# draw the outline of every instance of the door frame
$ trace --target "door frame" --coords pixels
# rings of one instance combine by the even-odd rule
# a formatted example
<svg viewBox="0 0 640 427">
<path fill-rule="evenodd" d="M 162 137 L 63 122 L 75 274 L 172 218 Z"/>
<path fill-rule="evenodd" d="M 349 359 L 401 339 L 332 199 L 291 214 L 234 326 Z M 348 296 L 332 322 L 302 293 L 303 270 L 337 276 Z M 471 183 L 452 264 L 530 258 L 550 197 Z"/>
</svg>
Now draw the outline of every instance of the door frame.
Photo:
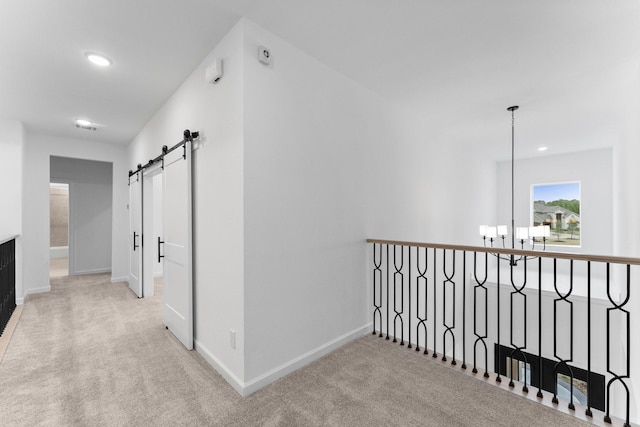
<svg viewBox="0 0 640 427">
<path fill-rule="evenodd" d="M 74 229 L 71 225 L 74 225 L 73 219 L 72 198 L 72 191 L 73 181 L 66 179 L 55 179 L 52 181 L 50 177 L 49 182 L 49 188 L 51 188 L 51 184 L 66 184 L 68 192 L 67 209 L 68 207 L 67 252 L 67 268 L 68 276 L 76 275 L 75 272 L 75 260 L 73 240 L 75 234 L 73 233 Z M 49 206 L 49 237 L 51 232 L 51 216 L 50 203 Z M 49 253 L 49 271 L 50 269 L 50 262 L 51 256 Z M 49 239 L 49 252 L 51 247 L 50 237 Z"/>
<path fill-rule="evenodd" d="M 144 203 L 143 205 L 144 197 L 143 176 L 142 172 L 139 172 L 129 177 L 129 203 L 128 207 L 129 211 L 129 221 L 128 240 L 128 247 L 129 265 L 127 275 L 129 283 L 129 289 L 139 298 L 144 296 L 144 259 L 143 255 L 144 243 Z M 131 186 L 132 182 L 131 179 L 134 175 L 139 186 L 140 196 L 140 237 L 139 235 L 140 242 L 138 246 L 140 248 L 139 277 L 140 295 L 137 294 L 131 285 L 131 275 L 132 245 L 135 245 L 135 238 L 132 239 L 131 231 L 132 227 L 132 209 Z"/>
<path fill-rule="evenodd" d="M 157 236 L 154 235 L 154 222 L 155 218 L 154 201 L 154 177 L 162 173 L 162 168 L 159 163 L 144 170 L 142 174 L 143 195 L 142 200 L 143 209 L 142 214 L 142 234 L 146 237 L 142 240 L 147 244 L 142 246 L 143 292 L 144 298 L 155 296 L 154 275 L 154 263 L 157 259 Z"/>
</svg>

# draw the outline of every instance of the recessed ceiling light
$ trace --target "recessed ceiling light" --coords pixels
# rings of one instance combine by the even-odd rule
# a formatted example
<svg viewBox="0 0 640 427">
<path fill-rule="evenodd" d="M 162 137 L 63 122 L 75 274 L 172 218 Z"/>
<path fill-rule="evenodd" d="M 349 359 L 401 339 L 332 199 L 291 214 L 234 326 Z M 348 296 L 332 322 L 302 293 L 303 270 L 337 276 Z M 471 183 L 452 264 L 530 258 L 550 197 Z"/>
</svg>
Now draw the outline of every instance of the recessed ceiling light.
<svg viewBox="0 0 640 427">
<path fill-rule="evenodd" d="M 81 119 L 77 119 L 76 121 L 75 119 L 75 124 L 79 126 L 89 126 L 92 124 L 89 120 Z"/>
<path fill-rule="evenodd" d="M 541 151 L 545 151 L 549 148 L 545 146 L 541 146 L 540 148 L 539 146 L 537 150 L 543 152 Z"/>
<path fill-rule="evenodd" d="M 112 62 L 110 59 L 103 55 L 92 52 L 86 52 L 85 55 L 89 61 L 96 65 L 103 67 L 106 67 L 112 64 Z"/>
<path fill-rule="evenodd" d="M 97 124 L 85 119 L 76 119 L 75 121 L 74 119 L 74 124 L 77 128 L 81 129 L 90 130 L 96 131 L 101 125 Z"/>
</svg>

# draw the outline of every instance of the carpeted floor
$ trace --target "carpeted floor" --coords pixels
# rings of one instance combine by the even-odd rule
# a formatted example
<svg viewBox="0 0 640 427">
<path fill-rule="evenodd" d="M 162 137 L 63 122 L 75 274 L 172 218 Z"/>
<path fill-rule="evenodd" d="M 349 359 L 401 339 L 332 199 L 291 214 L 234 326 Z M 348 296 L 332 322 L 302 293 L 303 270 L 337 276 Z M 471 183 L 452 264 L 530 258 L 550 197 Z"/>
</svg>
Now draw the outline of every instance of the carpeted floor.
<svg viewBox="0 0 640 427">
<path fill-rule="evenodd" d="M 65 257 L 66 258 L 50 258 L 50 278 L 56 278 L 66 276 L 69 274 L 68 265 L 69 260 Z"/>
<path fill-rule="evenodd" d="M 162 325 L 161 288 L 152 299 L 137 299 L 124 283 L 110 284 L 108 275 L 52 278 L 52 292 L 29 297 L 0 367 L 0 426 L 68 426 L 72 425 L 159 426 L 405 426 L 586 426 L 590 424 L 491 386 L 415 352 L 375 337 L 364 337 L 246 398 L 242 398 L 194 351 L 188 352 Z"/>
</svg>

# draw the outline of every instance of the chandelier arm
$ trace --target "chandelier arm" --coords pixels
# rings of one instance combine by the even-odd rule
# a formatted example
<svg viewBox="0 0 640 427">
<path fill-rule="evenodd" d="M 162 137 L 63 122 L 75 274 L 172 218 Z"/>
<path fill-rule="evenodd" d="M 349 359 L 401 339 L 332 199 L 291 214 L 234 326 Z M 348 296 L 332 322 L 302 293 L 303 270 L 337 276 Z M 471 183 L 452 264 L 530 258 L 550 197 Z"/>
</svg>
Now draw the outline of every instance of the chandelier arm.
<svg viewBox="0 0 640 427">
<path fill-rule="evenodd" d="M 507 257 L 497 253 L 492 253 L 490 254 L 497 258 L 504 261 L 511 261 L 511 256 Z"/>
<path fill-rule="evenodd" d="M 517 258 L 516 259 L 514 254 L 508 257 L 497 253 L 491 253 L 493 256 L 503 261 L 507 261 L 510 265 L 515 266 L 521 261 L 529 261 L 534 260 L 539 258 L 539 256 L 525 256 L 521 255 Z"/>
</svg>

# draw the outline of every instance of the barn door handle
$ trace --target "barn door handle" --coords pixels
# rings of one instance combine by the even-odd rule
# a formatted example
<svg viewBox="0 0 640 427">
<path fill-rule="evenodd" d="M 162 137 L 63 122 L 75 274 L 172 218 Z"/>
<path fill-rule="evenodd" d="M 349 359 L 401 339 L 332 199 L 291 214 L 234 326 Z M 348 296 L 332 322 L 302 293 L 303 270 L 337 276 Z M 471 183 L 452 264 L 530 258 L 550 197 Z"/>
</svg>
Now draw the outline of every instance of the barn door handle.
<svg viewBox="0 0 640 427">
<path fill-rule="evenodd" d="M 158 263 L 160 263 L 162 257 L 163 259 L 164 257 L 164 255 L 161 255 L 161 249 L 160 245 L 165 243 L 164 242 L 163 240 L 162 242 L 160 236 L 158 236 L 158 252 L 157 250 L 158 256 Z"/>
<path fill-rule="evenodd" d="M 136 232 L 134 230 L 133 237 L 133 250 L 135 251 L 139 246 L 140 245 L 136 245 L 136 237 L 138 236 Z"/>
</svg>

